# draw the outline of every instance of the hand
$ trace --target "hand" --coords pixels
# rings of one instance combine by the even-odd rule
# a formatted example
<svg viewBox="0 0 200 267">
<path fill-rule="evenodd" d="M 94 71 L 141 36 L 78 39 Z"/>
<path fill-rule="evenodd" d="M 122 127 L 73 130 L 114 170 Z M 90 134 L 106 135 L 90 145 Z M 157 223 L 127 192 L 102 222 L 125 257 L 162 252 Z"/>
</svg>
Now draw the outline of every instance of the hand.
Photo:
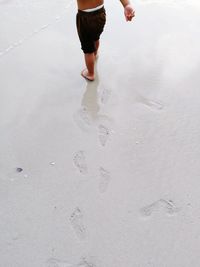
<svg viewBox="0 0 200 267">
<path fill-rule="evenodd" d="M 126 20 L 127 21 L 131 21 L 134 16 L 135 16 L 135 12 L 133 8 L 130 4 L 129 4 L 125 6 L 124 9 L 124 13 Z"/>
</svg>

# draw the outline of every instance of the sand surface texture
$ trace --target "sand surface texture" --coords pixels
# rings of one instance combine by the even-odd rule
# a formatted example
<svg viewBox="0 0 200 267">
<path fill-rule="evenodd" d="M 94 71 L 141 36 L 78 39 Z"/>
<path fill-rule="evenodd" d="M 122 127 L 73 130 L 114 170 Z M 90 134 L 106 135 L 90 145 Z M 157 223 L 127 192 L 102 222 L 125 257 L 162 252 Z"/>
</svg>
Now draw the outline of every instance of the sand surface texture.
<svg viewBox="0 0 200 267">
<path fill-rule="evenodd" d="M 85 65 L 75 27 L 76 7 L 75 1 L 19 0 L 0 0 L 0 267 L 199 267 L 200 227 L 200 79 L 199 71 L 200 67 L 200 6 L 199 1 L 185 0 L 133 0 L 136 11 L 136 17 L 133 23 L 127 23 L 124 18 L 122 8 L 119 1 L 108 0 L 105 4 L 107 12 L 107 24 L 101 40 L 101 48 L 96 67 L 97 76 L 95 82 L 88 82 L 79 75 Z"/>
</svg>

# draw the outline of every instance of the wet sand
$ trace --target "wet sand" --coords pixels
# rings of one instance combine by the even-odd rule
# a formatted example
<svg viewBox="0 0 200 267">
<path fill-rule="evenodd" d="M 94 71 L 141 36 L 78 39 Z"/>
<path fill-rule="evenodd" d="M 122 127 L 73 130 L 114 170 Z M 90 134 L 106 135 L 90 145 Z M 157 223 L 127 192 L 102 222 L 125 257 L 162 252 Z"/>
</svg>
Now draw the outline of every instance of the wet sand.
<svg viewBox="0 0 200 267">
<path fill-rule="evenodd" d="M 133 23 L 126 23 L 120 3 L 106 1 L 107 25 L 102 36 L 100 53 L 96 68 L 97 76 L 95 82 L 87 82 L 79 75 L 84 66 L 83 58 L 75 27 L 76 6 L 74 1 L 60 1 L 54 4 L 47 1 L 14 1 L 0 1 L 0 134 L 0 267 L 136 267 L 199 267 L 200 225 L 200 207 L 199 203 L 200 187 L 199 175 L 200 171 L 200 136 L 199 106 L 200 100 L 199 84 L 200 40 L 199 36 L 200 8 L 198 1 L 163 1 L 135 0 L 136 18 Z"/>
</svg>

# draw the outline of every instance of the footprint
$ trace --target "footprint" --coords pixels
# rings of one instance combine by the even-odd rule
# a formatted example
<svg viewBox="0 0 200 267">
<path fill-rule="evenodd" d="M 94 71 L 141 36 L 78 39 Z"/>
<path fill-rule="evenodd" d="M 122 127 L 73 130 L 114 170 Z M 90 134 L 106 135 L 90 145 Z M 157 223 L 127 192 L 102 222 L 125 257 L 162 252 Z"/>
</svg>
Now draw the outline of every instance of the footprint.
<svg viewBox="0 0 200 267">
<path fill-rule="evenodd" d="M 162 110 L 164 107 L 164 105 L 160 102 L 155 101 L 151 100 L 147 100 L 146 98 L 146 101 L 144 103 L 148 106 L 154 109 L 158 110 Z"/>
<path fill-rule="evenodd" d="M 106 104 L 108 101 L 111 94 L 111 90 L 105 89 L 104 89 L 101 94 L 100 99 L 100 100 L 102 104 Z"/>
<path fill-rule="evenodd" d="M 83 224 L 83 215 L 80 209 L 78 208 L 76 208 L 74 212 L 71 214 L 70 221 L 73 228 L 79 240 L 84 240 L 86 237 L 86 229 L 84 225 Z"/>
<path fill-rule="evenodd" d="M 51 259 L 47 260 L 46 265 L 48 267 L 73 267 L 73 265 L 65 261 L 57 260 L 59 259 L 49 258 Z"/>
<path fill-rule="evenodd" d="M 146 217 L 149 216 L 151 216 L 152 213 L 157 210 L 157 206 L 158 202 L 156 202 L 152 204 L 144 207 L 140 210 L 141 214 Z"/>
<path fill-rule="evenodd" d="M 99 140 L 101 145 L 104 146 L 105 146 L 107 142 L 110 135 L 110 130 L 106 127 L 103 125 L 99 125 L 98 129 L 99 133 Z"/>
<path fill-rule="evenodd" d="M 140 212 L 144 217 L 148 217 L 152 215 L 152 213 L 159 211 L 161 209 L 162 209 L 169 215 L 173 215 L 179 211 L 180 209 L 176 207 L 172 200 L 168 200 L 161 199 L 147 206 L 143 207 L 140 211 Z"/>
<path fill-rule="evenodd" d="M 181 209 L 179 208 L 177 208 L 172 200 L 168 200 L 160 199 L 160 202 L 161 206 L 165 209 L 166 213 L 170 215 L 174 215 L 176 213 Z"/>
<path fill-rule="evenodd" d="M 84 258 L 83 258 L 79 264 L 78 263 L 77 267 L 95 267 L 96 265 L 94 263 L 90 262 Z"/>
<path fill-rule="evenodd" d="M 158 101 L 156 101 L 146 98 L 142 96 L 139 96 L 137 97 L 139 102 L 155 110 L 162 110 L 164 108 L 164 104 Z"/>
<path fill-rule="evenodd" d="M 74 119 L 78 126 L 83 130 L 88 130 L 88 128 L 90 128 L 92 124 L 92 119 L 86 107 L 84 106 L 82 106 L 74 115 Z"/>
<path fill-rule="evenodd" d="M 99 187 L 99 192 L 102 193 L 106 192 L 106 191 L 108 187 L 108 185 L 111 179 L 110 174 L 109 172 L 102 167 L 100 167 L 99 170 L 100 174 Z"/>
<path fill-rule="evenodd" d="M 78 169 L 83 175 L 87 174 L 87 167 L 85 155 L 85 152 L 80 150 L 81 151 L 76 152 L 74 157 L 73 160 L 73 161 L 75 165 Z"/>
</svg>

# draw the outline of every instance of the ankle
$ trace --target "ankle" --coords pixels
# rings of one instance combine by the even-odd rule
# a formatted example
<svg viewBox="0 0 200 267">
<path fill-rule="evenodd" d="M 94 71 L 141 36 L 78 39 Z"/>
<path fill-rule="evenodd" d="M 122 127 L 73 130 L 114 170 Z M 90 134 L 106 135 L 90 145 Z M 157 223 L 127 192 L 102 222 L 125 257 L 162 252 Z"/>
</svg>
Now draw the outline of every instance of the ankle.
<svg viewBox="0 0 200 267">
<path fill-rule="evenodd" d="M 94 76 L 94 71 L 92 72 L 88 70 L 87 71 L 89 76 Z"/>
</svg>

